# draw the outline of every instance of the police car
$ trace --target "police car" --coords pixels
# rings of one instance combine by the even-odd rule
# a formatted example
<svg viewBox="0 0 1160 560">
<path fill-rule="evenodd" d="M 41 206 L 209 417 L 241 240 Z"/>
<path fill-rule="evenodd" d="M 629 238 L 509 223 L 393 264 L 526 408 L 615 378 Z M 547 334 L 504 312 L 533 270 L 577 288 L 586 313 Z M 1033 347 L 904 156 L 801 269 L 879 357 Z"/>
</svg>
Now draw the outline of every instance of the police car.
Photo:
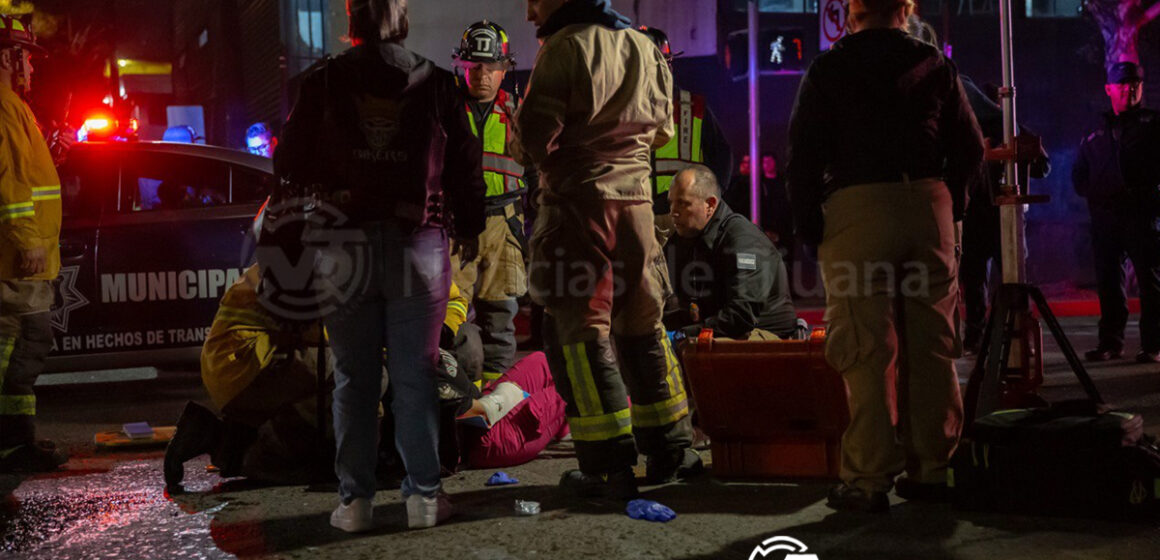
<svg viewBox="0 0 1160 560">
<path fill-rule="evenodd" d="M 224 291 L 238 278 L 247 262 L 247 236 L 257 212 L 271 190 L 274 180 L 271 160 L 240 151 L 205 145 L 158 142 L 93 142 L 76 144 L 61 169 L 63 224 L 60 242 L 62 267 L 52 321 L 55 338 L 48 371 L 105 369 L 195 362 Z"/>
</svg>

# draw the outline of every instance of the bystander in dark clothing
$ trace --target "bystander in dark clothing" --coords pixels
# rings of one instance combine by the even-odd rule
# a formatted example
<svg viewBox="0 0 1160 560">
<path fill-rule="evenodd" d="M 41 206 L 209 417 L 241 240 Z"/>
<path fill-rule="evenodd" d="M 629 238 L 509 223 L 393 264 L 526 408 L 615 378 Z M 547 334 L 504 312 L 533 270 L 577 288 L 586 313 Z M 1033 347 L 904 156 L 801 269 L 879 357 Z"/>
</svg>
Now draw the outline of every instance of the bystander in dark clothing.
<svg viewBox="0 0 1160 560">
<path fill-rule="evenodd" d="M 912 37 L 900 28 L 912 4 L 851 1 L 851 33 L 813 61 L 801 84 L 791 121 L 788 178 L 798 236 L 806 243 L 820 244 L 818 255 L 826 291 L 828 328 L 825 358 L 845 379 L 849 392 L 851 422 L 843 437 L 840 476 L 843 483 L 831 492 L 827 504 L 836 509 L 884 511 L 890 507 L 886 494 L 900 471 L 909 487 L 936 488 L 945 485 L 948 460 L 957 446 L 963 412 L 954 362 L 960 351 L 954 312 L 958 297 L 956 250 L 958 243 L 955 222 L 964 215 L 968 182 L 982 162 L 983 141 L 953 64 L 935 48 Z"/>
<path fill-rule="evenodd" d="M 451 73 L 402 47 L 401 38 L 376 40 L 386 22 L 356 21 L 370 13 L 364 4 L 352 16 L 352 30 L 362 30 L 353 47 L 308 73 L 274 159 L 276 174 L 295 185 L 320 185 L 320 196 L 342 215 L 333 241 L 319 252 L 319 261 L 349 273 L 342 263 L 363 265 L 331 292 L 342 296 L 326 303 L 333 312 L 323 317 L 335 357 L 334 423 L 337 447 L 336 465 L 341 503 L 331 518 L 331 525 L 350 532 L 373 528 L 371 502 L 376 490 L 377 407 L 379 402 L 384 346 L 390 379 L 390 406 L 396 422 L 395 441 L 408 470 L 402 488 L 410 527 L 430 527 L 450 515 L 450 506 L 441 490 L 438 450 L 439 406 L 435 384 L 441 324 L 447 309 L 450 281 L 448 228 L 452 228 L 459 244 L 468 247 L 484 228 L 484 184 L 481 168 L 482 147 L 468 125 L 464 98 Z M 397 4 L 388 14 L 400 14 Z"/>
<path fill-rule="evenodd" d="M 1103 123 L 1082 141 L 1072 175 L 1075 191 L 1088 202 L 1091 218 L 1092 237 L 1101 312 L 1098 348 L 1085 354 L 1089 360 L 1099 361 L 1120 357 L 1124 344 L 1124 334 L 1129 313 L 1125 285 L 1125 259 L 1131 259 L 1139 285 L 1141 304 L 1140 330 L 1141 350 L 1137 357 L 1140 362 L 1160 362 L 1160 191 L 1160 113 L 1138 106 L 1143 92 L 1136 90 L 1129 105 L 1104 115 Z M 1142 87 L 1142 75 L 1134 63 L 1117 63 L 1109 73 L 1108 90 L 1113 95 L 1113 85 Z"/>
<path fill-rule="evenodd" d="M 999 191 L 1004 170 L 1002 163 L 986 163 L 970 189 L 969 200 L 963 220 L 962 246 L 959 279 L 966 311 L 964 323 L 964 349 L 974 354 L 979 348 L 985 323 L 988 304 L 988 284 L 992 267 L 997 271 L 1001 263 L 1000 207 L 994 203 Z M 984 135 L 992 146 L 1000 146 L 1004 140 L 1002 108 L 979 89 L 968 76 L 960 76 L 969 103 Z M 1051 171 L 1050 159 L 1046 153 L 1041 151 L 1040 156 L 1030 163 L 1029 172 L 1022 175 L 1037 179 L 1046 177 Z M 1020 134 L 1034 134 L 1020 126 Z"/>
</svg>

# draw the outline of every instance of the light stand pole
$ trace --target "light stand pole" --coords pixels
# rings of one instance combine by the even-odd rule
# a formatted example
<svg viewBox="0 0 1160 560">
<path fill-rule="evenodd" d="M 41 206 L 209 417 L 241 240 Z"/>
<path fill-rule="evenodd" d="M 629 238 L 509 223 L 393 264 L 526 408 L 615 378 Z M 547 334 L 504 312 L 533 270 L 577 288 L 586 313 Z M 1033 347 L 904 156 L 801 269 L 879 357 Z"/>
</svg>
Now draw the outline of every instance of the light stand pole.
<svg viewBox="0 0 1160 560">
<path fill-rule="evenodd" d="M 750 179 L 750 201 L 751 221 L 755 224 L 760 224 L 760 196 L 761 174 L 760 159 L 759 78 L 758 52 L 759 28 L 759 7 L 758 0 L 748 0 L 748 72 L 749 94 L 749 116 L 750 120 L 749 137 Z"/>
<path fill-rule="evenodd" d="M 1039 289 L 1027 281 L 1024 204 L 1049 202 L 1050 196 L 1029 194 L 1019 184 L 1017 164 L 1027 162 L 1037 156 L 1039 149 L 1020 151 L 1016 136 L 1016 119 L 1012 45 L 1012 0 L 1000 0 L 1000 24 L 1003 86 L 1000 92 L 1003 115 L 1004 146 L 987 150 L 986 160 L 1004 162 L 1004 177 L 1000 195 L 996 199 L 1001 215 L 1001 263 L 1004 283 L 994 293 L 981 348 L 967 385 L 964 401 L 965 436 L 974 420 L 1001 408 L 1020 408 L 1047 405 L 1037 392 L 1043 380 L 1042 341 L 1039 320 L 1030 309 L 1032 302 L 1049 329 L 1092 404 L 1097 407 L 1104 402 Z"/>
</svg>

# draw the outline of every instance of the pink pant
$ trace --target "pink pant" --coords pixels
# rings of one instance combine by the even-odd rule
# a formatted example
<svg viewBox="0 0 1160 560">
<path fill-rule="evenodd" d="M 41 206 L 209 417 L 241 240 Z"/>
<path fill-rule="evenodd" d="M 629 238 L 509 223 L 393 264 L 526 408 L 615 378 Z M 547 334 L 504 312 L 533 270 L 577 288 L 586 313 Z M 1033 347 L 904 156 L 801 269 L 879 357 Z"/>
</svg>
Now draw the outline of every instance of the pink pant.
<svg viewBox="0 0 1160 560">
<path fill-rule="evenodd" d="M 525 463 L 537 457 L 550 442 L 569 433 L 565 417 L 565 403 L 556 391 L 545 354 L 541 352 L 535 352 L 522 359 L 489 387 L 505 382 L 512 382 L 531 395 L 519 403 L 505 416 L 488 430 L 467 426 L 460 426 L 460 441 L 464 451 L 463 455 L 469 468 L 488 468 L 509 467 Z"/>
</svg>

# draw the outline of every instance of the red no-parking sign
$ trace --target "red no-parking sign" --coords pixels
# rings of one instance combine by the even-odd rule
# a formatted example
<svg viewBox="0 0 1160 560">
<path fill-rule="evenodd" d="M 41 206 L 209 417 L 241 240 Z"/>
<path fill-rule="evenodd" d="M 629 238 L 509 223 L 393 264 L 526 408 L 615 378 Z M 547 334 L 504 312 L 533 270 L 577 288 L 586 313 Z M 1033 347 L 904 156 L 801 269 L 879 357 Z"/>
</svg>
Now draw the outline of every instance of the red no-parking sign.
<svg viewBox="0 0 1160 560">
<path fill-rule="evenodd" d="M 820 51 L 826 51 L 846 34 L 846 13 L 842 0 L 823 0 L 820 12 Z"/>
</svg>

